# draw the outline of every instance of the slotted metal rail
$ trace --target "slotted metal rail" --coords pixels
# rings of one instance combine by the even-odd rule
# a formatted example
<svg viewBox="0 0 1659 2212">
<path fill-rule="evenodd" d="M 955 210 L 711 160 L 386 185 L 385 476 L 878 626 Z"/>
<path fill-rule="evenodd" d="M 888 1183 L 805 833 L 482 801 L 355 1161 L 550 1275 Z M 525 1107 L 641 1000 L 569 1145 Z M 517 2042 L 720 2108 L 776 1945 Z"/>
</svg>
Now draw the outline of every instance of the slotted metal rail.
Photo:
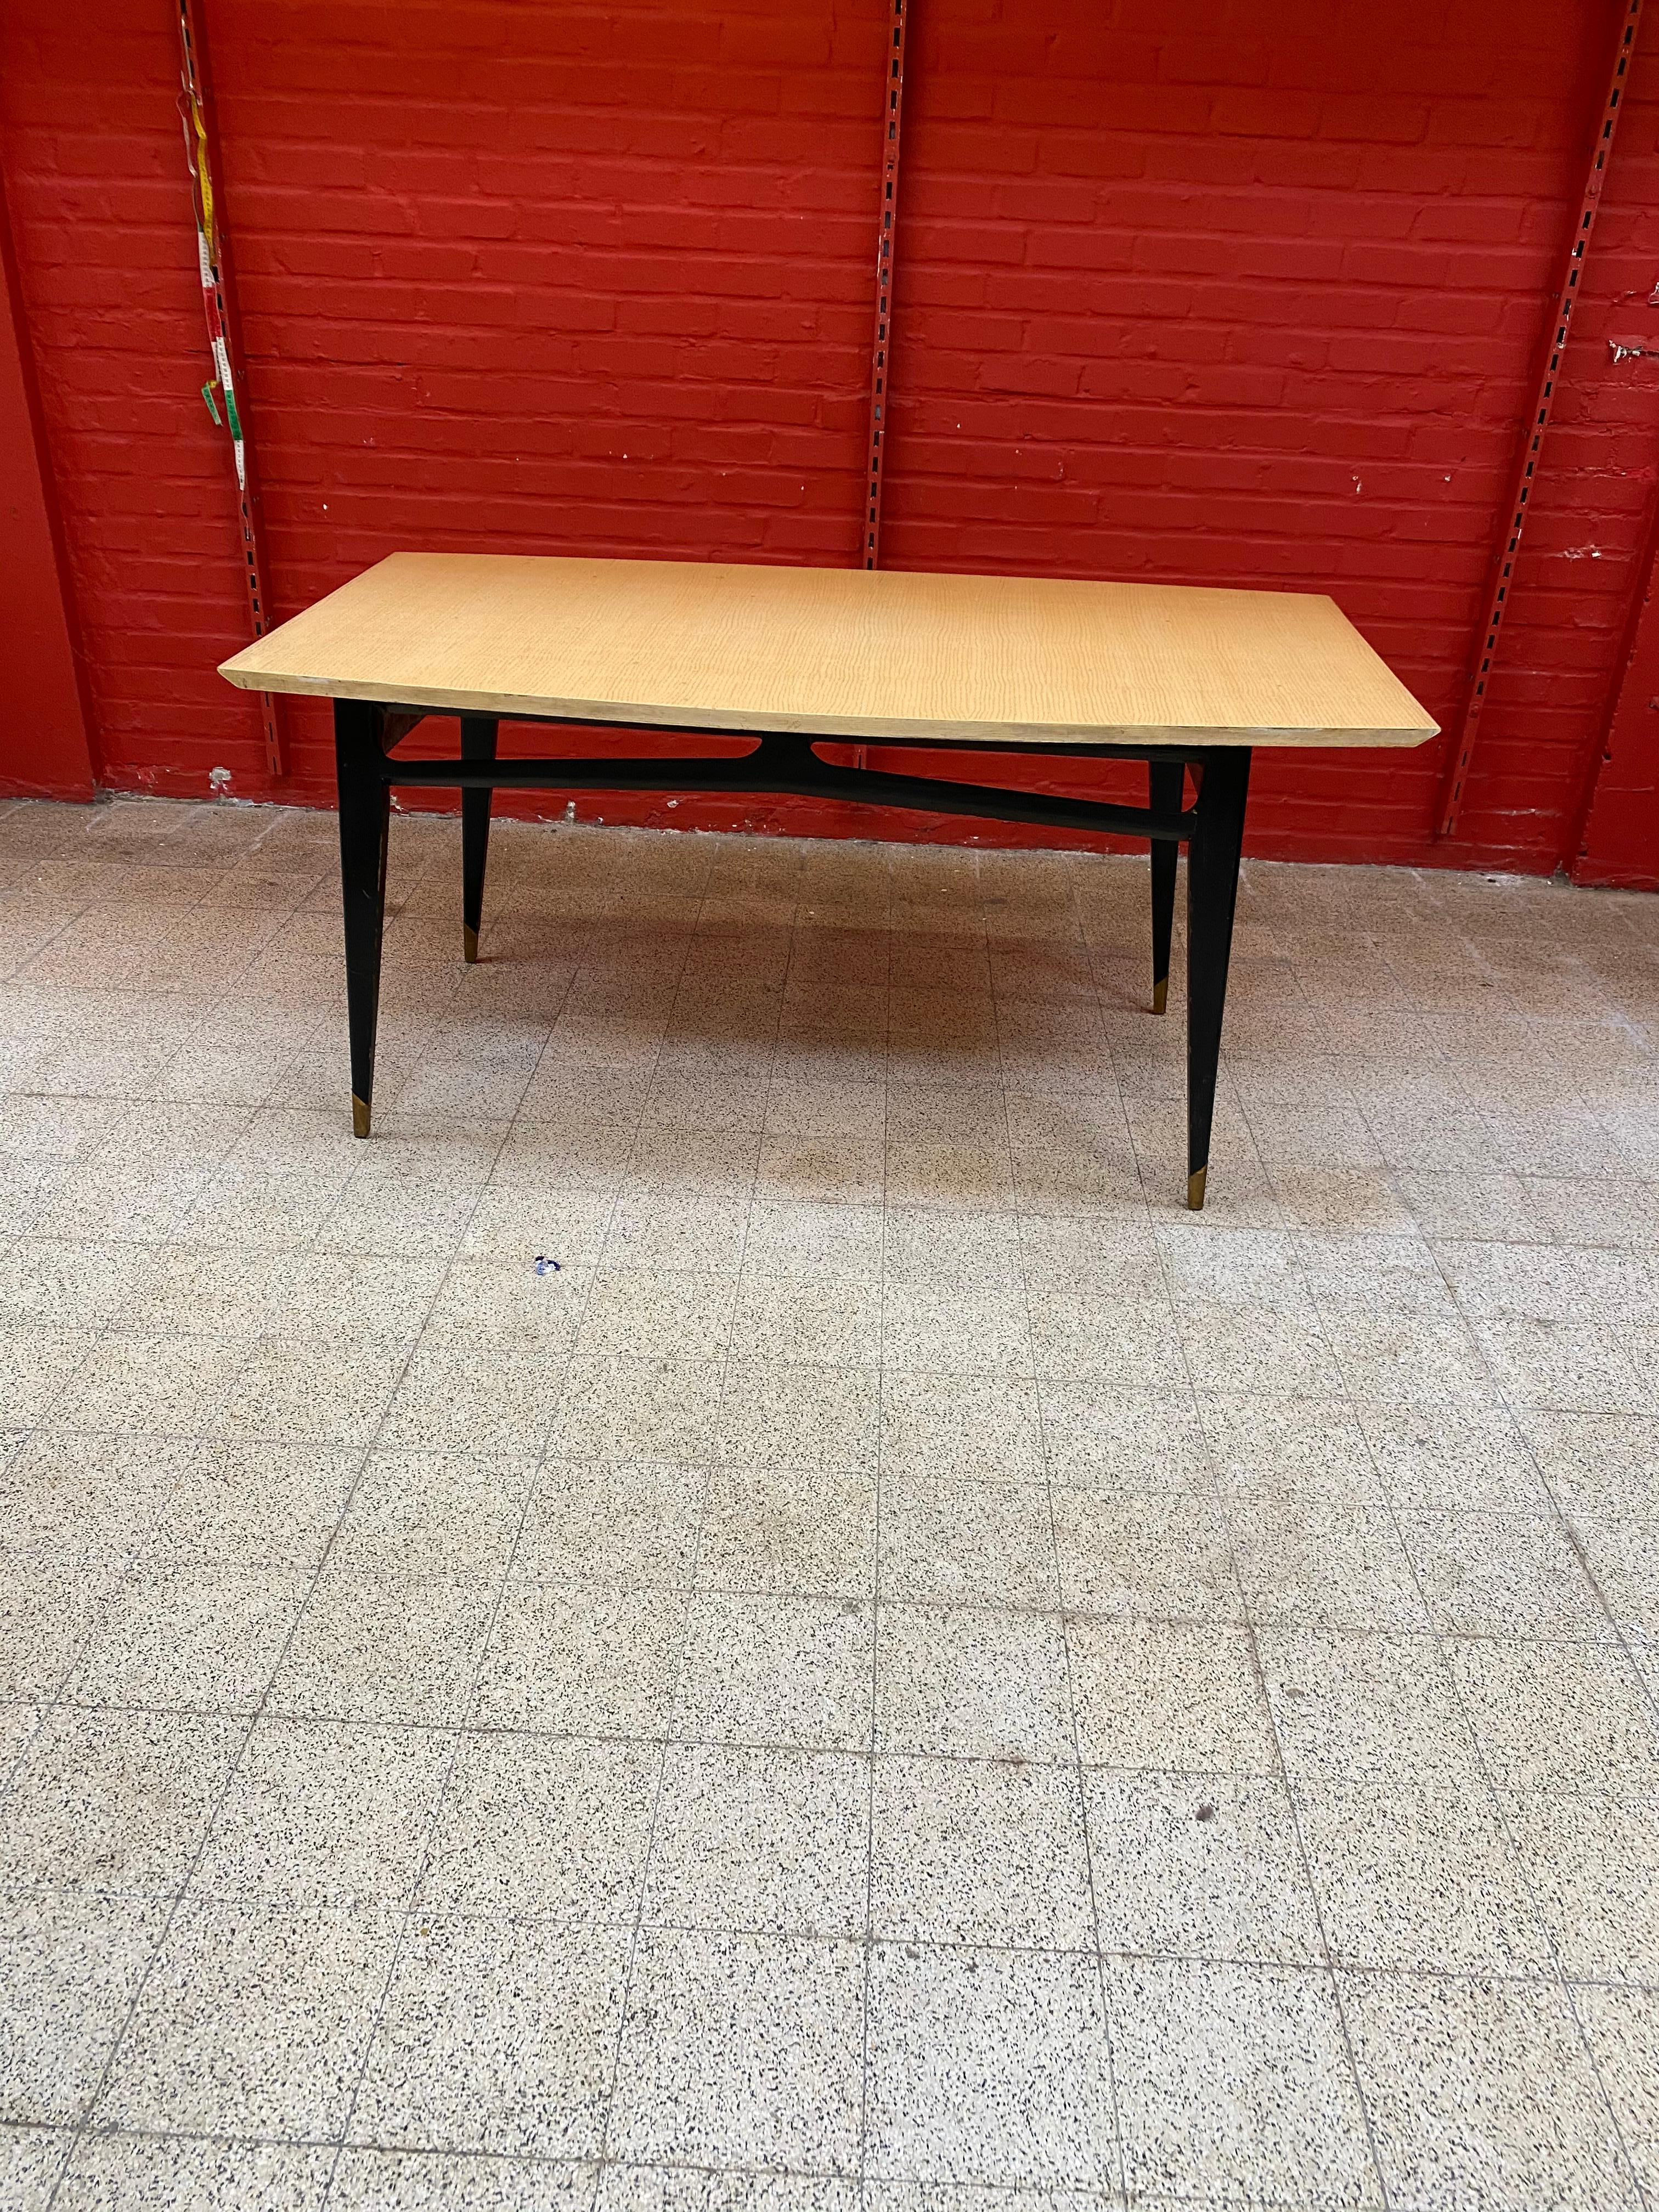
<svg viewBox="0 0 1659 2212">
<path fill-rule="evenodd" d="M 908 0 L 891 0 L 884 131 L 884 159 L 877 253 L 877 290 L 872 354 L 863 567 L 873 571 L 879 564 L 884 453 L 886 438 L 896 225 L 902 113 Z"/>
<path fill-rule="evenodd" d="M 1644 0 L 1626 0 L 1622 25 L 1616 40 L 1612 69 L 1558 298 L 1550 344 L 1534 403 L 1508 511 L 1508 526 L 1485 608 L 1480 650 L 1474 667 L 1457 746 L 1443 781 L 1436 830 L 1438 840 L 1455 837 L 1500 635 L 1510 604 L 1511 587 L 1545 436 L 1550 421 L 1562 362 L 1618 125 Z"/>
</svg>

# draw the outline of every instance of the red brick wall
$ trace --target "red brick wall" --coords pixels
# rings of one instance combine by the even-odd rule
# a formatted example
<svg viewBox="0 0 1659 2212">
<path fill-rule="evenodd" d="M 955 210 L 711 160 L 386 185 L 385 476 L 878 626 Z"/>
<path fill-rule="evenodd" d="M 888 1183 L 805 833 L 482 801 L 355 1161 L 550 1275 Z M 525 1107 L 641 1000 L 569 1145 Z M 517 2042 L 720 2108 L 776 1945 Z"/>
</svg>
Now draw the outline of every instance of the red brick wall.
<svg viewBox="0 0 1659 2212">
<path fill-rule="evenodd" d="M 1443 721 L 1452 723 L 1622 0 L 1411 0 L 1395 9 L 1358 0 L 914 0 L 884 556 L 890 564 L 1164 578 L 1329 590 Z M 885 0 L 631 0 L 593 9 L 545 0 L 197 0 L 211 58 L 276 613 L 285 615 L 398 545 L 850 562 L 857 546 Z M 11 0 L 0 119 L 21 278 L 87 643 L 102 779 L 112 787 L 200 792 L 220 764 L 246 795 L 267 792 L 254 714 L 210 672 L 245 634 L 227 453 L 196 394 L 206 372 L 167 0 Z M 1587 769 L 1600 749 L 1653 504 L 1659 380 L 1642 361 L 1611 362 L 1608 337 L 1659 342 L 1659 9 L 1640 49 L 1457 847 L 1431 843 L 1442 752 L 1262 764 L 1251 834 L 1261 852 L 1555 867 L 1576 836 Z M 326 722 L 307 704 L 293 714 L 294 796 L 327 795 Z M 791 804 L 768 811 L 776 827 L 916 830 Z"/>
<path fill-rule="evenodd" d="M 33 348 L 24 326 L 3 195 L 0 193 L 0 611 L 3 611 L 5 650 L 0 653 L 0 772 L 16 793 L 88 800 L 94 792 L 85 707 L 72 628 L 65 546 L 53 496 L 53 478 L 33 374 Z"/>
</svg>

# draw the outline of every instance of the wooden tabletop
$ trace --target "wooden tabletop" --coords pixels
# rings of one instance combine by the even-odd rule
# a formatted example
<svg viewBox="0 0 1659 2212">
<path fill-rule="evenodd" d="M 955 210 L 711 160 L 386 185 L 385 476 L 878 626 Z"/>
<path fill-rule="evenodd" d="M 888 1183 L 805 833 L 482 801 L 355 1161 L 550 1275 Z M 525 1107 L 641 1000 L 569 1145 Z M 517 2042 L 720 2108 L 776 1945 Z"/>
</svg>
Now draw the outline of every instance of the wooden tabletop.
<svg viewBox="0 0 1659 2212">
<path fill-rule="evenodd" d="M 980 744 L 1184 742 L 1277 746 L 1413 746 L 1437 727 L 1328 597 L 1132 583 L 558 557 L 406 553 L 393 555 L 223 664 L 220 673 L 247 690 L 368 699 L 440 709 L 823 736 Z"/>
</svg>

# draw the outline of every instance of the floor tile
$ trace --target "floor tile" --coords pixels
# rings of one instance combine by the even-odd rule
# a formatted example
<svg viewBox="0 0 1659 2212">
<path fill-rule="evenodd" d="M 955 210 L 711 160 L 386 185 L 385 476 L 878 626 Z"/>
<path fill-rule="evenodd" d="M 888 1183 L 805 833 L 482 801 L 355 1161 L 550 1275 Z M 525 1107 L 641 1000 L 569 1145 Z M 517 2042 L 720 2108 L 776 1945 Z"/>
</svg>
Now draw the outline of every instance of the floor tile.
<svg viewBox="0 0 1659 2212">
<path fill-rule="evenodd" d="M 233 1765 L 244 1724 L 220 1717 L 78 1711 L 61 1706 L 42 1722 L 0 1808 L 0 1894 L 43 1886 L 163 1895 L 179 1887 L 187 1872 Z"/>
<path fill-rule="evenodd" d="M 166 1924 L 167 1905 L 160 1898 L 42 1888 L 32 1895 L 0 1901 L 0 2112 L 7 2119 L 68 2126 L 84 2117 Z"/>
<path fill-rule="evenodd" d="M 839 1472 L 829 1467 L 779 1466 L 718 1467 L 710 1477 L 707 1514 L 697 1551 L 696 1580 L 699 1590 L 862 1599 L 871 1595 L 875 1571 L 877 1487 L 872 1474 Z"/>
<path fill-rule="evenodd" d="M 1343 1979 L 1343 2005 L 1391 2203 L 1422 2209 L 1558 2207 L 1634 2207 L 1638 2198 L 1565 1996 L 1559 1984 L 1354 1976 Z"/>
<path fill-rule="evenodd" d="M 534 1455 L 541 1450 L 561 1408 L 568 1367 L 565 1352 L 532 1340 L 483 1346 L 465 1328 L 450 1334 L 428 1327 L 400 1368 L 389 1405 L 363 1404 L 363 1419 L 388 1446 L 416 1452 L 464 1452 Z M 355 1416 L 338 1430 L 343 1437 L 359 1434 Z"/>
<path fill-rule="evenodd" d="M 1593 1517 L 1583 1514 L 1569 1516 L 1568 1530 L 1574 1549 L 1581 1558 L 1613 1630 L 1635 1646 L 1659 1637 L 1659 1513 L 1636 1518 Z"/>
<path fill-rule="evenodd" d="M 1357 1399 L 1468 1412 L 1496 1403 L 1498 1394 L 1482 1341 L 1465 1326 L 1455 1311 L 1425 1312 L 1326 1305 L 1320 1315 L 1343 1382 Z"/>
<path fill-rule="evenodd" d="M 1442 1407 L 1418 1410 L 1362 1401 L 1357 1411 L 1385 1491 L 1398 1510 L 1471 1513 L 1511 1511 L 1535 1515 L 1547 1511 L 1548 1501 L 1532 1453 L 1512 1417 L 1501 1411 L 1465 1413 Z"/>
<path fill-rule="evenodd" d="M 1066 1759 L 1073 1755 L 1062 1634 L 1056 1617 L 964 1607 L 894 1604 L 881 1607 L 877 1631 L 876 1743 L 882 1752 L 1003 1759 Z"/>
<path fill-rule="evenodd" d="M 502 1915 L 570 1925 L 627 1924 L 637 1911 L 661 1757 L 652 1746 L 505 1734 L 466 1734 L 456 1745 L 441 1802 L 430 1827 L 418 1889 L 423 1912 Z"/>
<path fill-rule="evenodd" d="M 702 1471 L 663 1462 L 576 1462 L 554 1458 L 534 1478 L 512 1569 L 514 1579 L 632 1592 L 689 1588 L 705 1502 L 706 1480 Z"/>
<path fill-rule="evenodd" d="M 1200 1492 L 1100 1493 L 1056 1486 L 1052 1495 L 1062 1597 L 1071 1613 L 1180 1620 L 1242 1621 L 1244 1605 L 1234 1572 L 1230 1529 L 1218 1504 Z"/>
<path fill-rule="evenodd" d="M 1465 1782 L 1477 1771 L 1476 1740 L 1459 1706 L 1451 1674 L 1433 1638 L 1287 1628 L 1264 1628 L 1258 1633 L 1263 1674 L 1285 1765 L 1292 1778 Z"/>
<path fill-rule="evenodd" d="M 452 1723 L 462 1718 L 489 1626 L 494 1594 L 490 1583 L 467 1577 L 432 1575 L 371 1576 L 356 1570 L 348 1559 L 325 1563 L 273 1678 L 269 1703 L 276 1712 L 348 1720 Z"/>
<path fill-rule="evenodd" d="M 1570 1980 L 1624 1982 L 1659 1988 L 1659 1843 L 1647 1801 L 1623 1804 L 1581 1796 L 1570 1798 L 1518 1794 L 1506 1803 L 1506 1814 L 1560 1971 Z"/>
<path fill-rule="evenodd" d="M 1544 1972 L 1549 1957 L 1522 1866 L 1512 1846 L 1497 1802 L 1476 1778 L 1421 1785 L 1392 1776 L 1366 1780 L 1303 1778 L 1296 1784 L 1296 1804 L 1332 1960 L 1338 1966 L 1425 1972 L 1519 1973 Z"/>
<path fill-rule="evenodd" d="M 1646 1990 L 1581 1986 L 1570 1994 L 1618 2130 L 1633 2165 L 1639 2185 L 1650 2199 L 1659 2187 L 1659 1995 Z"/>
<path fill-rule="evenodd" d="M 866 1922 L 870 1803 L 869 1764 L 862 1754 L 752 1748 L 738 1745 L 674 1744 L 665 1754 L 644 1908 L 647 1923 L 708 1930 L 835 1937 L 861 1935 Z"/>
<path fill-rule="evenodd" d="M 321 1562 L 330 1535 L 338 1524 L 363 1461 L 362 1451 L 335 1447 L 216 1441 L 196 1447 L 177 1485 L 173 1516 L 165 1546 L 156 1545 L 156 1560 L 202 1568 L 313 1570 Z"/>
<path fill-rule="evenodd" d="M 962 1211 L 907 1204 L 890 1190 L 884 1212 L 884 1260 L 887 1281 L 937 1286 L 940 1276 L 955 1278 L 978 1294 L 995 1293 L 1013 1299 L 1030 1279 L 1027 1261 L 1029 1236 L 1035 1232 L 1006 1206 Z M 945 1098 L 970 1097 L 978 1094 L 965 1091 L 939 1092 Z"/>
<path fill-rule="evenodd" d="M 871 1834 L 870 1913 L 875 1936 L 915 1943 L 985 1943 L 1082 1951 L 1094 1942 L 1089 1868 L 1078 1778 L 1071 1770 L 1006 1760 L 881 1758 L 875 1764 Z"/>
<path fill-rule="evenodd" d="M 1614 1329 L 1599 1322 L 1565 1321 L 1553 1317 L 1481 1317 L 1473 1322 L 1474 1334 L 1495 1382 L 1511 1407 L 1544 1411 L 1650 1413 L 1659 1411 L 1659 1385 L 1634 1362 Z"/>
<path fill-rule="evenodd" d="M 526 1455 L 443 1454 L 386 1449 L 372 1451 L 362 1465 L 332 1550 L 333 1562 L 370 1577 L 398 1577 L 413 1573 L 493 1579 L 504 1569 L 534 1476 L 534 1462 Z"/>
<path fill-rule="evenodd" d="M 1449 1647 L 1453 1675 L 1492 1777 L 1499 1789 L 1643 1798 L 1650 1794 L 1659 1750 L 1659 1722 L 1624 1653 L 1607 1646 L 1462 1640 Z"/>
<path fill-rule="evenodd" d="M 732 1465 L 805 1467 L 842 1474 L 874 1467 L 879 1446 L 881 1387 L 876 1367 L 842 1367 L 758 1359 L 740 1346 L 729 1356 L 713 1450 L 716 1461 Z"/>
<path fill-rule="evenodd" d="M 0 1694 L 11 1698 L 51 1698 L 59 1692 L 119 1585 L 114 1571 L 76 1564 L 53 1565 L 7 1553 L 0 1544 Z"/>
<path fill-rule="evenodd" d="M 592 2212 L 596 2190 L 596 2169 L 586 2163 L 507 2159 L 491 2154 L 456 2154 L 347 2148 L 341 2154 L 330 2185 L 328 2203 L 343 2212 Z"/>
<path fill-rule="evenodd" d="M 53 1408 L 52 1419 L 64 1429 L 158 1437 L 210 1436 L 218 1432 L 221 1417 L 236 1389 L 247 1356 L 245 1346 L 211 1338 L 122 1332 L 107 1334 L 82 1356 L 73 1379 Z"/>
<path fill-rule="evenodd" d="M 860 2193 L 857 2181 L 833 2176 L 746 2172 L 741 2171 L 623 2164 L 612 2161 L 605 2167 L 600 2185 L 601 2212 L 857 2212 Z"/>
<path fill-rule="evenodd" d="M 392 1960 L 398 1916 L 379 1906 L 306 1911 L 204 1899 L 179 1906 L 93 2113 L 96 2124 L 202 2135 L 338 2138 Z"/>
<path fill-rule="evenodd" d="M 705 2165 L 853 2172 L 859 2159 L 865 1964 L 860 1944 L 648 1929 L 641 1935 L 620 2053 L 606 2148 L 624 2160 L 672 2159 Z"/>
<path fill-rule="evenodd" d="M 732 1271 L 659 1269 L 609 1267 L 593 1280 L 581 1312 L 578 1340 L 584 1358 L 671 1356 L 715 1360 L 724 1355 L 732 1336 L 738 1284 Z"/>
<path fill-rule="evenodd" d="M 350 2120 L 353 2142 L 385 2146 L 591 2157 L 600 2147 L 605 2101 L 611 2082 L 627 1966 L 628 1940 L 623 1930 L 574 1930 L 501 1918 L 462 1918 L 429 1914 L 409 1929 L 385 2000 Z"/>
<path fill-rule="evenodd" d="M 427 1831 L 453 1747 L 447 1734 L 422 1729 L 390 1729 L 268 1717 L 254 1723 L 191 1879 L 191 1894 L 299 1909 L 338 1905 L 398 1905 L 411 1897 L 425 1852 Z"/>
<path fill-rule="evenodd" d="M 1378 2205 L 1382 2200 L 1333 1985 L 1324 1973 L 1283 1967 L 1146 1961 L 1109 1965 L 1107 1987 L 1127 2186 L 1131 2193 L 1232 2200 L 1249 2191 L 1267 2203 Z"/>
<path fill-rule="evenodd" d="M 732 1327 L 732 1340 L 748 1356 L 770 1361 L 845 1368 L 877 1364 L 884 1350 L 880 1282 L 866 1273 L 772 1274 L 745 1265 Z"/>
<path fill-rule="evenodd" d="M 50 1569 L 70 1565 L 119 1570 L 163 1557 L 193 1457 L 193 1446 L 185 1439 L 130 1436 L 82 1435 L 50 1426 L 15 1442 L 0 1476 L 9 1546 L 16 1558 Z"/>
<path fill-rule="evenodd" d="M 869 1609 L 850 1601 L 805 1596 L 708 1596 L 693 1601 L 674 1729 L 680 1737 L 755 1745 L 825 1749 L 864 1749 L 869 1742 L 872 1631 Z"/>
<path fill-rule="evenodd" d="M 504 1589 L 491 1641 L 482 1658 L 471 1700 L 471 1717 L 482 1726 L 514 1729 L 542 1729 L 578 1735 L 656 1735 L 666 1727 L 680 1671 L 685 1631 L 685 1600 L 659 1592 L 637 1595 L 513 1583 Z"/>
<path fill-rule="evenodd" d="M 1188 1370 L 1174 1314 L 1166 1296 L 1137 1301 L 1110 1301 L 1103 1308 L 1097 1294 L 1084 1288 L 1035 1289 L 1030 1295 L 1031 1334 L 1036 1370 L 1043 1382 L 1091 1381 L 1111 1389 L 1153 1397 L 1173 1395 L 1187 1382 Z"/>
<path fill-rule="evenodd" d="M 1409 1633 L 1428 1628 L 1428 1614 L 1391 1513 L 1371 1509 L 1280 1498 L 1271 1504 L 1237 1503 L 1230 1513 L 1238 1577 L 1251 1617 L 1259 1626 L 1366 1630 Z"/>
<path fill-rule="evenodd" d="M 915 1275 L 890 1279 L 883 1297 L 881 1354 L 884 1371 L 1018 1381 L 1033 1373 L 1032 1329 L 1024 1297 L 1001 1286 L 981 1291 L 951 1277 Z"/>
<path fill-rule="evenodd" d="M 886 1943 L 876 1946 L 871 1962 L 866 2164 L 875 2177 L 942 2183 L 1008 2184 L 1093 2190 L 1111 2186 L 1117 2173 L 1116 2121 L 1098 1966 L 1091 1957 L 997 1950 L 945 1949 Z"/>
<path fill-rule="evenodd" d="M 93 1705 L 137 1706 L 205 1712 L 252 1714 L 263 1698 L 312 1587 L 310 1574 L 266 1568 L 255 1571 L 198 1569 L 128 1577 L 112 1595 L 70 1680 L 70 1694 L 77 1702 Z"/>
<path fill-rule="evenodd" d="M 1030 1380 L 894 1370 L 881 1376 L 881 1449 L 884 1471 L 897 1477 L 961 1477 L 983 1481 L 1030 1482 L 1042 1480 L 1046 1469 L 1036 1387 Z"/>
<path fill-rule="evenodd" d="M 1400 1511 L 1396 1518 L 1424 1597 L 1436 1626 L 1450 1635 L 1609 1640 L 1614 1630 L 1571 1543 L 1553 1516 Z"/>
<path fill-rule="evenodd" d="M 1286 1298 L 1279 1304 L 1235 1304 L 1212 1297 L 1182 1297 L 1176 1311 L 1191 1380 L 1201 1390 L 1320 1398 L 1340 1394 L 1343 1381 L 1327 1340 L 1323 1319 L 1305 1299 Z"/>
<path fill-rule="evenodd" d="M 1080 1756 L 1086 1765 L 1191 1772 L 1271 1773 L 1279 1764 L 1270 1717 L 1249 1633 L 1225 1626 L 1089 1619 L 1066 1624 L 1069 1665 Z"/>
<path fill-rule="evenodd" d="M 1047 1487 L 951 1477 L 895 1475 L 884 1481 L 880 1516 L 879 1568 L 882 1595 L 890 1601 L 955 1602 L 1053 1609 L 1060 1601 L 1054 1554 L 1054 1531 Z"/>
<path fill-rule="evenodd" d="M 1093 1771 L 1085 1778 L 1090 1856 L 1101 1948 L 1107 1952 L 1317 1964 L 1324 1954 L 1291 1801 L 1282 1784 L 1270 1778 L 1181 1777 Z"/>
<path fill-rule="evenodd" d="M 1518 1416 L 1518 1424 L 1553 1494 L 1568 1516 L 1650 1516 L 1659 1512 L 1659 1418 L 1637 1414 L 1528 1413 Z"/>
<path fill-rule="evenodd" d="M 873 1273 L 880 1265 L 884 1237 L 884 1212 L 878 1193 L 872 1203 L 854 1204 L 758 1198 L 746 1220 L 747 1239 L 743 1256 L 759 1273 L 777 1274 Z"/>
<path fill-rule="evenodd" d="M 1158 1491 L 1206 1489 L 1213 1477 L 1201 1425 L 1190 1398 L 1115 1389 L 1109 1382 L 1047 1378 L 1040 1384 L 1043 1433 L 1054 1481 L 1075 1489 L 1108 1493 L 1122 1491 L 1140 1494 Z"/>
<path fill-rule="evenodd" d="M 1230 1501 L 1272 1506 L 1279 1501 L 1364 1507 L 1384 1502 L 1374 1459 L 1354 1407 L 1345 1399 L 1206 1395 L 1200 1400 L 1203 1426 L 1218 1482 Z"/>
<path fill-rule="evenodd" d="M 64 2130 L 54 2128 L 0 2124 L 0 2199 L 14 2212 L 48 2212 L 64 2167 L 73 2138 Z"/>
<path fill-rule="evenodd" d="M 270 2143 L 240 2144 L 161 2136 L 110 2134 L 83 2136 L 75 2147 L 57 2203 L 71 2212 L 140 2212 L 143 2208 L 169 2206 L 196 2212 L 319 2212 L 327 2191 L 334 2154 L 327 2148 Z"/>
<path fill-rule="evenodd" d="M 561 1415 L 553 1432 L 553 1449 L 562 1457 L 578 1462 L 594 1459 L 657 1460 L 694 1465 L 708 1459 L 719 1418 L 723 1376 L 720 1363 L 665 1358 L 579 1358 L 571 1364 L 566 1381 Z"/>
<path fill-rule="evenodd" d="M 3 1784 L 16 1762 L 33 1739 L 43 1717 L 44 1707 L 20 1702 L 0 1705 L 0 1784 Z"/>
<path fill-rule="evenodd" d="M 810 1204 L 854 1206 L 880 1204 L 883 1185 L 884 1148 L 875 1138 L 842 1138 L 775 1132 L 762 1139 L 758 1174 L 754 1188 L 757 1204 L 773 1206 Z"/>
</svg>

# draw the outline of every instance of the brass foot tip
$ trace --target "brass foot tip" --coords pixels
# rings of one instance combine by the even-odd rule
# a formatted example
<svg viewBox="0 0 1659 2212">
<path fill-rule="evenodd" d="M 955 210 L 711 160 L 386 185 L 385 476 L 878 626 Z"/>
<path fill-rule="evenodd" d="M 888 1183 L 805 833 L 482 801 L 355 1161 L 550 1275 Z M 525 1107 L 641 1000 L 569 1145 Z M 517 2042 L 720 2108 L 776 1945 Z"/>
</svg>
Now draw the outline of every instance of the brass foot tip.
<svg viewBox="0 0 1659 2212">
<path fill-rule="evenodd" d="M 1166 1012 L 1168 992 L 1168 980 L 1167 976 L 1154 982 L 1152 992 L 1152 1010 L 1155 1015 L 1163 1016 Z"/>
<path fill-rule="evenodd" d="M 353 1093 L 352 1101 L 354 1137 L 365 1139 L 370 1135 L 371 1111 L 369 1103 Z"/>
<path fill-rule="evenodd" d="M 1192 1172 L 1189 1176 L 1188 1191 L 1188 1205 L 1190 1211 L 1202 1210 L 1205 1200 L 1207 1164 Z"/>
<path fill-rule="evenodd" d="M 469 963 L 476 963 L 478 957 L 478 940 L 477 930 L 464 924 L 464 951 L 465 962 Z"/>
</svg>

